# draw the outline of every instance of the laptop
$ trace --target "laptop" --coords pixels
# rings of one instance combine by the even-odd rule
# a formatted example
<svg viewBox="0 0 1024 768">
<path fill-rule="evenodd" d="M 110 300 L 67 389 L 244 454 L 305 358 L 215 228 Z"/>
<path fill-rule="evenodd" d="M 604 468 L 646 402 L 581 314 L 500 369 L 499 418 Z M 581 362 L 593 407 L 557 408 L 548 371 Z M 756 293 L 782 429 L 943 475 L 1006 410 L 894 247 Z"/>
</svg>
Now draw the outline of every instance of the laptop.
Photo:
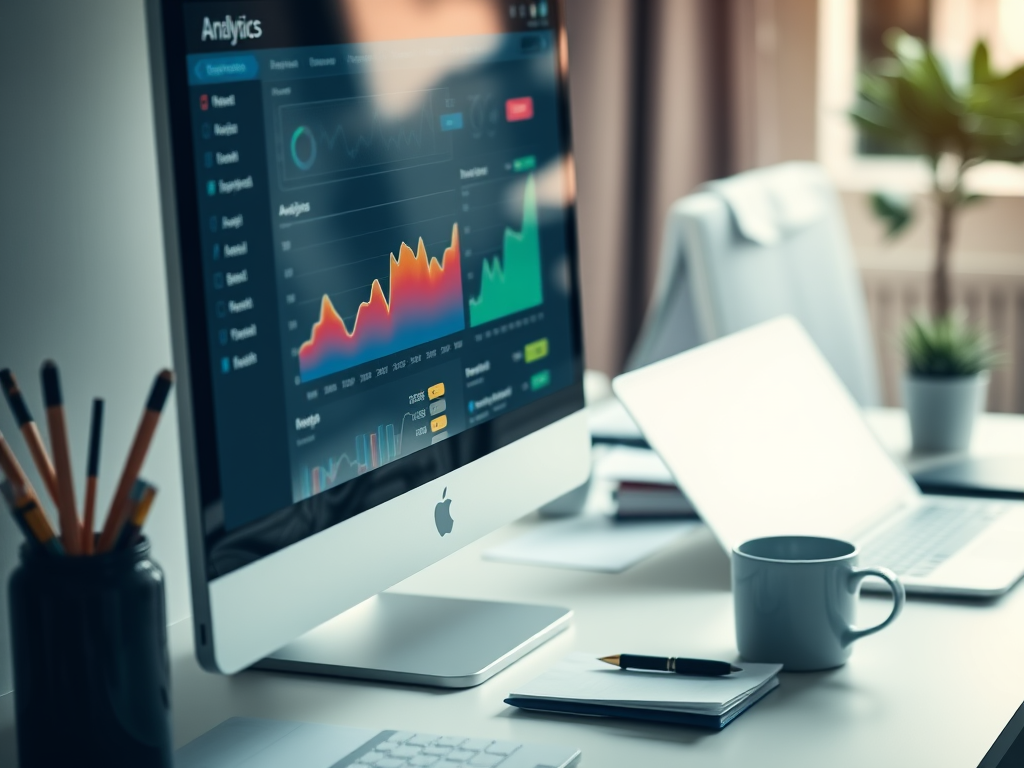
<svg viewBox="0 0 1024 768">
<path fill-rule="evenodd" d="M 308 768 L 414 768 L 419 765 L 437 768 L 468 768 L 473 765 L 491 768 L 567 768 L 577 763 L 581 752 L 570 748 L 455 736 L 442 736 L 404 731 L 366 729 L 322 724 L 250 718 L 231 718 L 179 749 L 174 757 L 177 768 L 281 768 L 293 766 Z"/>
<path fill-rule="evenodd" d="M 913 473 L 914 480 L 924 493 L 929 493 L 1024 500 L 1024 456 L 1017 455 L 959 457 L 931 468 Z"/>
<path fill-rule="evenodd" d="M 859 407 L 801 325 L 791 317 L 780 317 L 615 378 L 612 388 L 726 550 L 755 537 L 791 534 L 831 536 L 852 541 L 861 550 L 860 564 L 888 566 L 901 575 L 909 592 L 992 598 L 1009 590 L 1024 573 L 1024 502 L 922 494 L 913 480 L 885 451 L 863 419 Z M 885 587 L 865 582 L 865 589 Z"/>
</svg>

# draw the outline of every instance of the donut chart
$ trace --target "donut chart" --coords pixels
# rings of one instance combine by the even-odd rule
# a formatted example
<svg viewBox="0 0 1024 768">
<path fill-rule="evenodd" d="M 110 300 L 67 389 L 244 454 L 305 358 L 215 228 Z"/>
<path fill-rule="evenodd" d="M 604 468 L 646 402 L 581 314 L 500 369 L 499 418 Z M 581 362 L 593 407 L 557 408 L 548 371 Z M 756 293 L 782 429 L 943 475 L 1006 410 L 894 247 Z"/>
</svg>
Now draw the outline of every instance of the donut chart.
<svg viewBox="0 0 1024 768">
<path fill-rule="evenodd" d="M 310 128 L 304 125 L 300 125 L 293 131 L 290 142 L 290 154 L 293 162 L 301 171 L 308 171 L 316 161 L 317 151 L 317 142 Z"/>
</svg>

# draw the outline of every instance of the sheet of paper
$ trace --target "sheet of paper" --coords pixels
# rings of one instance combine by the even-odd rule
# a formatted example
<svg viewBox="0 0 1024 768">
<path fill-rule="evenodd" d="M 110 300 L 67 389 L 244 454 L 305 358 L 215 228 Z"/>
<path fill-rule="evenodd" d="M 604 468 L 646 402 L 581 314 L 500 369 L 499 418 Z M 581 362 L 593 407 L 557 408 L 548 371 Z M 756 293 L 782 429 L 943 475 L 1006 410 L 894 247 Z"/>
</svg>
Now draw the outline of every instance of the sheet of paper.
<svg viewBox="0 0 1024 768">
<path fill-rule="evenodd" d="M 769 664 L 738 663 L 744 670 L 721 678 L 703 678 L 617 669 L 596 659 L 600 654 L 572 653 L 552 668 L 511 695 L 517 697 L 528 697 L 614 705 L 710 711 L 721 711 L 758 689 L 777 675 L 783 665 Z"/>
<path fill-rule="evenodd" d="M 544 517 L 563 517 L 571 515 L 588 514 L 614 515 L 618 509 L 615 493 L 618 483 L 594 477 L 590 481 L 582 486 L 552 501 L 540 508 L 539 513 Z"/>
<path fill-rule="evenodd" d="M 540 508 L 541 516 L 560 517 L 579 514 L 597 514 L 614 515 L 618 508 L 615 494 L 620 482 L 646 483 L 678 488 L 661 458 L 650 449 L 618 445 L 595 445 L 592 450 L 593 467 L 591 480 L 586 484 L 552 501 Z"/>
<path fill-rule="evenodd" d="M 643 435 L 636 423 L 618 399 L 610 397 L 589 407 L 589 422 L 591 433 L 595 438 L 610 440 L 643 440 Z"/>
<path fill-rule="evenodd" d="M 661 484 L 675 486 L 675 482 L 668 468 L 658 454 L 649 449 L 620 445 L 605 447 L 599 452 L 595 450 L 594 461 L 594 476 L 610 481 Z"/>
<path fill-rule="evenodd" d="M 621 572 L 667 546 L 680 537 L 696 530 L 700 523 L 694 520 L 619 521 L 605 514 L 587 514 L 564 519 L 546 521 L 531 531 L 484 552 L 484 559 L 506 562 L 612 573 Z"/>
</svg>

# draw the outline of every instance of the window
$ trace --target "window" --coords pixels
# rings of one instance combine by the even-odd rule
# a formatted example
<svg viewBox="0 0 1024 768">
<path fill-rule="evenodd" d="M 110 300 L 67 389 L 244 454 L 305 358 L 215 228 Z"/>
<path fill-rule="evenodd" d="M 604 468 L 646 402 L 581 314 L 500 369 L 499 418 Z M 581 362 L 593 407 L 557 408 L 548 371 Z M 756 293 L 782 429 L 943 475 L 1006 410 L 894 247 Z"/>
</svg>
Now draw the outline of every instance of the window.
<svg viewBox="0 0 1024 768">
<path fill-rule="evenodd" d="M 994 66 L 1003 69 L 1024 64 L 1024 0 L 819 0 L 818 159 L 826 166 L 842 189 L 866 191 L 888 189 L 906 192 L 924 192 L 930 189 L 930 175 L 922 158 L 889 153 L 860 136 L 846 114 L 855 99 L 857 76 L 860 68 L 877 57 L 889 54 L 881 39 L 886 30 L 895 26 L 928 41 L 951 70 L 965 72 L 976 40 L 986 39 Z M 982 194 L 1024 196 L 1024 167 L 1005 163 L 989 163 L 968 173 L 968 187 Z"/>
</svg>

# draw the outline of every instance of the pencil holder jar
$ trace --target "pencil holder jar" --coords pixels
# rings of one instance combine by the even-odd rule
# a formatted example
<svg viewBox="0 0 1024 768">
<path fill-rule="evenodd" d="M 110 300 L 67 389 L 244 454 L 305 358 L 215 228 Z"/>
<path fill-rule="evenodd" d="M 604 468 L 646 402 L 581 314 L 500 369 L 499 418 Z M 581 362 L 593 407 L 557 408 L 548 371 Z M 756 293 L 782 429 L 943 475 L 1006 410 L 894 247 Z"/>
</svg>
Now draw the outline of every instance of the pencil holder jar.
<svg viewBox="0 0 1024 768">
<path fill-rule="evenodd" d="M 21 768 L 53 768 L 60 766 L 146 767 L 172 767 L 169 676 L 163 571 L 150 559 L 150 545 L 144 538 L 132 547 L 90 557 L 55 557 L 35 548 L 22 546 L 21 561 L 10 580 L 10 605 L 18 750 Z"/>
</svg>

